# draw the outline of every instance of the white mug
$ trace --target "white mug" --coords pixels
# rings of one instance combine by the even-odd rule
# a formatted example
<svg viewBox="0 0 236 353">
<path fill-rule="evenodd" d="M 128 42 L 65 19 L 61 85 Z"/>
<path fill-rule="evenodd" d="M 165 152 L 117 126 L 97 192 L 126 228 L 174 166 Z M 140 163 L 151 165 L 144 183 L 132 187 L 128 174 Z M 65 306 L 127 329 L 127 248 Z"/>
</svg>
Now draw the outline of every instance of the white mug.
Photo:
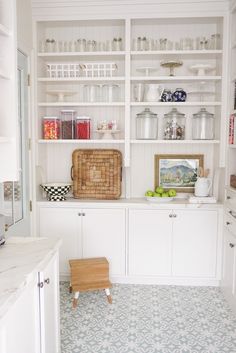
<svg viewBox="0 0 236 353">
<path fill-rule="evenodd" d="M 200 177 L 199 177 L 196 182 L 195 185 L 195 196 L 201 197 L 205 197 L 209 196 L 210 191 L 212 184 L 212 180 L 210 178 Z"/>
</svg>

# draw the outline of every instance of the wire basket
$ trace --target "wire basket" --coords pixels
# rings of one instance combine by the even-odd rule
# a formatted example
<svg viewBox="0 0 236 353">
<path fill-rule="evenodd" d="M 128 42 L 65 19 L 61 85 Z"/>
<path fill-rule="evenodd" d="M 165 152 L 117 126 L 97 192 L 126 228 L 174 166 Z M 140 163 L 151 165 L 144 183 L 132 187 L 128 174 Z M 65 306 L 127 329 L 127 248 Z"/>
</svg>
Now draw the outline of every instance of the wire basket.
<svg viewBox="0 0 236 353">
<path fill-rule="evenodd" d="M 104 63 L 85 63 L 80 65 L 81 68 L 83 72 L 83 76 L 88 77 L 110 77 L 114 76 L 115 69 L 116 71 L 117 69 L 117 65 L 113 62 L 108 62 Z"/>
<path fill-rule="evenodd" d="M 47 76 L 51 78 L 75 78 L 81 76 L 80 74 L 81 70 L 80 65 L 77 63 L 48 63 L 47 66 Z"/>
</svg>

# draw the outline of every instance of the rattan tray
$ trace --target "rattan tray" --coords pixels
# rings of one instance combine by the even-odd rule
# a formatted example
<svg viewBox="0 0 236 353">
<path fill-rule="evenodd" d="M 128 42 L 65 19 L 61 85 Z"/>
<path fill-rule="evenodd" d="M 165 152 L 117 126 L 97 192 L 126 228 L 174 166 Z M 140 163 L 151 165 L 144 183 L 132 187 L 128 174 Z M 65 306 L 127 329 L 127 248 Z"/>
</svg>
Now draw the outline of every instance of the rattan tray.
<svg viewBox="0 0 236 353">
<path fill-rule="evenodd" d="M 122 155 L 120 151 L 112 149 L 76 149 L 72 155 L 72 164 L 73 194 L 75 198 L 98 199 L 118 199 L 121 194 L 122 166 Z"/>
</svg>

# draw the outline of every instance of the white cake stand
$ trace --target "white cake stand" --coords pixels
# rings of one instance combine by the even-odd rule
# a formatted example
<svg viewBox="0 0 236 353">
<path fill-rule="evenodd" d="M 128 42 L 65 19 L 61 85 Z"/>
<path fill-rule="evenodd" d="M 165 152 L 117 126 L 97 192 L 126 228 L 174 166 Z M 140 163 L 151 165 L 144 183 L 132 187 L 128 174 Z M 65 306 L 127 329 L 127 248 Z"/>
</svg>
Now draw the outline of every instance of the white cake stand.
<svg viewBox="0 0 236 353">
<path fill-rule="evenodd" d="M 193 65 L 189 67 L 189 69 L 195 72 L 196 72 L 197 77 L 198 76 L 205 76 L 207 72 L 211 71 L 215 69 L 215 66 L 208 64 L 195 64 L 197 65 Z"/>
<path fill-rule="evenodd" d="M 65 97 L 70 96 L 72 96 L 78 93 L 76 91 L 66 90 L 51 90 L 46 92 L 49 95 L 55 96 L 57 97 L 57 101 L 59 102 L 63 102 L 65 101 Z"/>
<path fill-rule="evenodd" d="M 158 68 L 154 67 L 149 66 L 151 67 L 146 66 L 148 67 L 140 67 L 135 70 L 138 71 L 143 72 L 145 76 L 150 76 L 151 72 L 154 72 L 158 70 Z"/>
<path fill-rule="evenodd" d="M 99 134 L 101 139 L 115 139 L 117 134 L 120 133 L 120 130 L 104 130 L 100 129 L 102 130 L 96 130 L 95 132 Z"/>
</svg>

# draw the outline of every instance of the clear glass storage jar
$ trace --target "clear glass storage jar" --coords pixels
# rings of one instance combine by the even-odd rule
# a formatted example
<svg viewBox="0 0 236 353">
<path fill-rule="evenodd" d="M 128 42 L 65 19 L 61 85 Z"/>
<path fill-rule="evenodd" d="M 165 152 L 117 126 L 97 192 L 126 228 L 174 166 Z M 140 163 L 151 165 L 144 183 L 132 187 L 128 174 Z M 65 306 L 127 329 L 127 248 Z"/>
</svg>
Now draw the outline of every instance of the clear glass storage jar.
<svg viewBox="0 0 236 353">
<path fill-rule="evenodd" d="M 75 125 L 75 110 L 61 110 L 61 138 L 64 139 L 74 139 Z"/>
<path fill-rule="evenodd" d="M 116 102 L 120 100 L 119 97 L 120 90 L 120 86 L 116 84 L 105 84 L 103 85 L 102 86 L 102 95 L 101 100 L 105 102 Z"/>
<path fill-rule="evenodd" d="M 193 113 L 192 130 L 192 138 L 195 140 L 210 140 L 214 139 L 214 114 L 208 112 L 205 108 L 201 108 L 199 112 L 194 114 Z"/>
<path fill-rule="evenodd" d="M 43 120 L 42 124 L 43 128 L 43 138 L 46 139 L 60 139 L 61 137 L 61 119 L 58 117 L 44 117 Z"/>
<path fill-rule="evenodd" d="M 76 120 L 75 127 L 75 131 L 76 139 L 90 139 L 91 137 L 91 118 L 87 117 L 77 117 Z"/>
<path fill-rule="evenodd" d="M 145 110 L 137 115 L 136 118 L 136 139 L 157 139 L 158 131 L 158 123 L 157 114 L 151 112 L 149 108 L 145 108 Z"/>
<path fill-rule="evenodd" d="M 169 113 L 165 114 L 164 115 L 165 120 L 164 124 L 164 139 L 169 140 L 183 140 L 185 137 L 185 116 L 184 114 L 179 112 L 176 108 L 173 108 Z"/>
<path fill-rule="evenodd" d="M 95 102 L 95 103 L 100 101 L 100 85 L 95 84 L 93 85 L 84 85 L 83 88 L 83 92 L 84 102 Z"/>
</svg>

